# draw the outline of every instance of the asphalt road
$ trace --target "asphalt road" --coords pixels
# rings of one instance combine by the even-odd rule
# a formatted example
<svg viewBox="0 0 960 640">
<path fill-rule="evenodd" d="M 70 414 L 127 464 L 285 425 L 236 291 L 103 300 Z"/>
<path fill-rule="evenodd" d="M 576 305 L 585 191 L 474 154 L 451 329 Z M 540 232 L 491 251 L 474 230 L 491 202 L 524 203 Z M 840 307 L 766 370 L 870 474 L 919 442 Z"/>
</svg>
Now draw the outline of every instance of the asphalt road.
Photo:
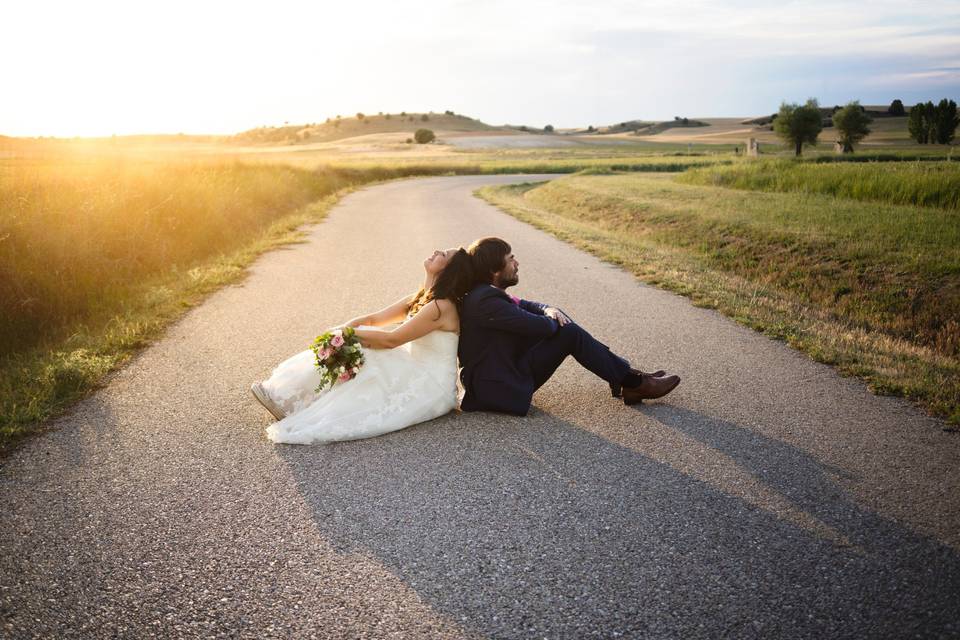
<svg viewBox="0 0 960 640">
<path fill-rule="evenodd" d="M 640 284 L 629 275 L 509 217 L 470 195 L 478 186 L 522 179 L 504 176 L 417 179 L 370 187 L 348 196 L 303 244 L 265 254 L 244 283 L 223 289 L 187 315 L 103 388 L 1 462 L 0 483 L 0 637 L 171 637 L 808 638 L 957 637 L 960 633 L 960 437 L 902 400 L 873 396 L 861 384 L 678 296 Z M 536 397 L 530 417 L 455 414 L 376 439 L 312 447 L 270 444 L 263 433 L 271 418 L 251 397 L 247 387 L 326 328 L 417 288 L 423 258 L 434 249 L 465 244 L 484 234 L 508 238 L 520 262 L 519 296 L 554 303 L 641 369 L 666 368 L 683 376 L 681 387 L 661 401 L 628 408 L 610 397 L 606 385 L 568 360 Z"/>
</svg>

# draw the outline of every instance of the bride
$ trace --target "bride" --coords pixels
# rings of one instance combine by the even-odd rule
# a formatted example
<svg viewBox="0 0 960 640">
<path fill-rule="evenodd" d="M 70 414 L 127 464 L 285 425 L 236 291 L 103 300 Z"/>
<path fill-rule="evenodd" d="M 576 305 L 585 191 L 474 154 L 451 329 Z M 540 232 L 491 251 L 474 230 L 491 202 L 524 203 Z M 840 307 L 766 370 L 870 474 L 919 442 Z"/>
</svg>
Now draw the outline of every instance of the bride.
<svg viewBox="0 0 960 640">
<path fill-rule="evenodd" d="M 423 285 L 418 291 L 377 312 L 350 320 L 347 325 L 353 327 L 364 351 L 364 362 L 354 379 L 328 387 L 319 393 L 315 391 L 320 382 L 313 351 L 308 349 L 291 357 L 276 367 L 268 379 L 251 385 L 252 394 L 279 420 L 266 429 L 269 440 L 281 443 L 310 444 L 366 438 L 393 431 L 446 414 L 457 406 L 457 354 L 460 301 L 473 283 L 470 255 L 462 248 L 435 252 L 423 262 L 425 273 Z"/>
</svg>

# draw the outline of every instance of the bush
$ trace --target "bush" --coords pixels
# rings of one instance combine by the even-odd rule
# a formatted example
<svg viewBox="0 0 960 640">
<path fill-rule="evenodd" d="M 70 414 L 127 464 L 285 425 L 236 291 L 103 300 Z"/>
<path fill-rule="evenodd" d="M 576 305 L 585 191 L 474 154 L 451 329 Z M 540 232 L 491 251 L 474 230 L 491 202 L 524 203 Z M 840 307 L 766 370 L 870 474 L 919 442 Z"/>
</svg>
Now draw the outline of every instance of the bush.
<svg viewBox="0 0 960 640">
<path fill-rule="evenodd" d="M 415 141 L 411 138 L 408 138 L 404 141 L 408 144 L 411 144 Z"/>
<path fill-rule="evenodd" d="M 426 114 L 422 114 L 420 119 L 425 122 L 429 120 L 429 116 Z"/>
<path fill-rule="evenodd" d="M 362 112 L 357 112 L 356 116 L 358 120 L 364 120 L 365 116 Z"/>
<path fill-rule="evenodd" d="M 888 114 L 892 116 L 904 116 L 906 112 L 903 104 L 900 99 L 894 99 L 888 109 Z"/>
<path fill-rule="evenodd" d="M 553 133 L 554 129 L 553 125 L 549 124 L 544 127 L 544 132 L 547 133 Z"/>
<path fill-rule="evenodd" d="M 435 135 L 433 131 L 426 129 L 421 128 L 416 131 L 414 135 L 415 140 L 419 144 L 426 144 L 431 142 L 435 140 Z"/>
</svg>

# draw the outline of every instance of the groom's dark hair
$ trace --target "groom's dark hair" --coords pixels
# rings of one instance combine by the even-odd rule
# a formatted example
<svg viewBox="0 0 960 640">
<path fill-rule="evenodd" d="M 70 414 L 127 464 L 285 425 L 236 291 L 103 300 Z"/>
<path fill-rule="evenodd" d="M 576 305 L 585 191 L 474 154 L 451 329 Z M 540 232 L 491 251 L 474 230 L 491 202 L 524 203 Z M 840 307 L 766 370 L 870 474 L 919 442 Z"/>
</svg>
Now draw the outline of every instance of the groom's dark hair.
<svg viewBox="0 0 960 640">
<path fill-rule="evenodd" d="M 493 282 L 493 274 L 503 269 L 506 263 L 506 258 L 511 252 L 511 246 L 505 241 L 496 237 L 486 237 L 474 241 L 467 250 L 473 260 L 474 269 L 477 280 L 489 284 Z"/>
</svg>

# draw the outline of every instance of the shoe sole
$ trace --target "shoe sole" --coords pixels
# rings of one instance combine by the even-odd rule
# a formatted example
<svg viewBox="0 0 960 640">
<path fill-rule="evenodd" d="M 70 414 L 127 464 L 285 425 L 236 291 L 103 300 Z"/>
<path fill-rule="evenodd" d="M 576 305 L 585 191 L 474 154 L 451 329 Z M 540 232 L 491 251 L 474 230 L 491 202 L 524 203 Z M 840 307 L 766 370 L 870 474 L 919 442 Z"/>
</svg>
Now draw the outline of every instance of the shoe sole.
<svg viewBox="0 0 960 640">
<path fill-rule="evenodd" d="M 264 408 L 268 410 L 278 421 L 284 419 L 286 416 L 274 403 L 268 396 L 263 388 L 261 383 L 253 383 L 250 389 L 255 398 L 262 404 Z"/>
</svg>

